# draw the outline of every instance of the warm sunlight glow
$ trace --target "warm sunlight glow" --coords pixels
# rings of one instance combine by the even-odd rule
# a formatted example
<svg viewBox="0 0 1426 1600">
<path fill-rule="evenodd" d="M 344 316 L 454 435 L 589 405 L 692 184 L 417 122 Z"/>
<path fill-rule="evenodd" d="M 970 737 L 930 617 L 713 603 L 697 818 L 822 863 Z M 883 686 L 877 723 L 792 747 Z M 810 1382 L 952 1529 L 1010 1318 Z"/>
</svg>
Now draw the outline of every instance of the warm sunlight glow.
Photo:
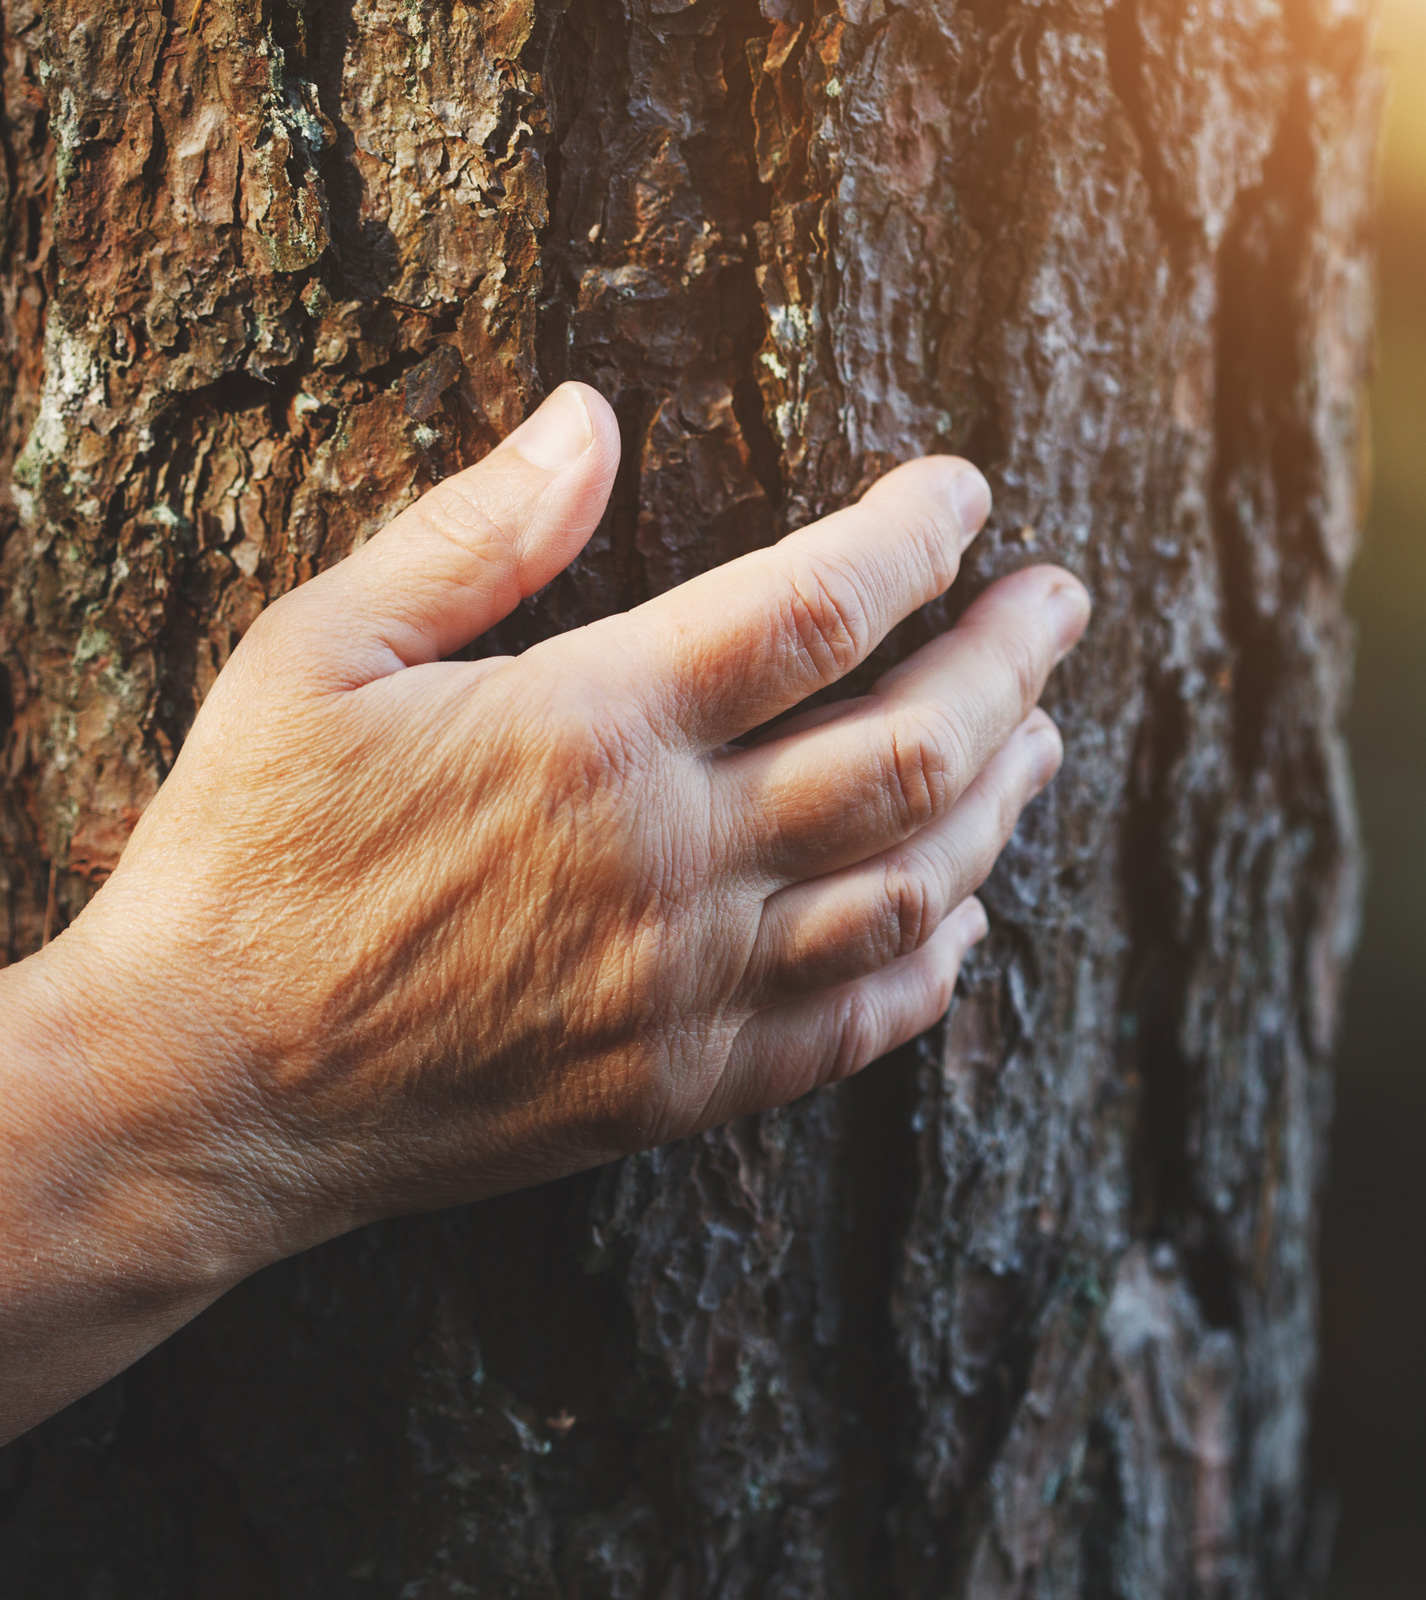
<svg viewBox="0 0 1426 1600">
<path fill-rule="evenodd" d="M 1380 48 L 1391 76 L 1382 177 L 1388 196 L 1426 198 L 1426 0 L 1384 0 L 1381 13 Z"/>
</svg>

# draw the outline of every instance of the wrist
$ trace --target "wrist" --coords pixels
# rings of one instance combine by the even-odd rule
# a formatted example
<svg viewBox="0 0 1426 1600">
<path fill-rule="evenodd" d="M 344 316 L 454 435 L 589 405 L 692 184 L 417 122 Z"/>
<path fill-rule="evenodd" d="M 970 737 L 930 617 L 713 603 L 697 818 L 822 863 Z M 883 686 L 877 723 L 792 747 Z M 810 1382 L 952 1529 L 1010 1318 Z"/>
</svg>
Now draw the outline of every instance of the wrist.
<svg viewBox="0 0 1426 1600">
<path fill-rule="evenodd" d="M 182 1050 L 183 1029 L 148 989 L 135 989 L 117 959 L 99 956 L 78 925 L 37 955 L 0 973 L 0 1022 L 6 1039 L 0 1073 L 7 1114 L 0 1125 L 0 1164 L 6 1196 L 0 1230 L 0 1436 L 19 1430 L 124 1367 L 245 1276 L 287 1252 L 274 1213 L 251 1180 L 252 1140 L 221 1134 Z"/>
<path fill-rule="evenodd" d="M 183 1276 L 197 1286 L 221 1288 L 314 1242 L 312 1164 L 299 1156 L 271 1085 L 280 1077 L 252 1008 L 221 975 L 221 967 L 179 936 L 168 937 L 132 905 L 108 904 L 103 894 L 70 929 L 34 959 L 33 987 L 41 993 L 54 1047 L 62 1053 L 70 1106 L 79 1113 L 74 1136 L 95 1151 L 94 1167 L 117 1228 L 130 1234 L 161 1225 L 172 1232 L 176 1259 L 190 1263 Z"/>
</svg>

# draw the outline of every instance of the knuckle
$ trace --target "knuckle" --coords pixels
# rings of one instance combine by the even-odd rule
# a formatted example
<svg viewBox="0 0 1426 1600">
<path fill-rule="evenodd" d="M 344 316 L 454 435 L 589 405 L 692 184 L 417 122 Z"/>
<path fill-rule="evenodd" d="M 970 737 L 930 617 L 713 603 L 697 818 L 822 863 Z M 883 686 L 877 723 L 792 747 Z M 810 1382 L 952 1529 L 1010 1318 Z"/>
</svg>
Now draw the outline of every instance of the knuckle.
<svg viewBox="0 0 1426 1600">
<path fill-rule="evenodd" d="M 260 677 L 266 676 L 281 652 L 285 635 L 297 631 L 291 627 L 290 608 L 283 606 L 288 597 L 284 595 L 271 603 L 251 622 L 230 659 L 238 664 L 236 671 L 249 671 Z"/>
<path fill-rule="evenodd" d="M 299 589 L 285 592 L 269 603 L 252 621 L 244 632 L 242 643 L 250 654 L 279 648 L 291 637 L 303 631 L 303 612 L 310 597 L 310 592 Z"/>
<path fill-rule="evenodd" d="M 680 1119 L 677 1096 L 664 1062 L 652 1048 L 631 1045 L 604 1064 L 604 1070 L 592 1081 L 578 1086 L 584 1102 L 579 1116 L 601 1148 L 631 1153 L 664 1142 Z"/>
<path fill-rule="evenodd" d="M 885 942 L 888 959 L 894 959 L 911 954 L 923 946 L 939 924 L 941 917 L 940 897 L 924 876 L 901 865 L 894 865 L 887 868 L 885 890 L 889 936 Z"/>
<path fill-rule="evenodd" d="M 636 783 L 639 771 L 649 763 L 647 729 L 623 702 L 599 692 L 592 686 L 581 689 L 556 676 L 546 687 L 546 693 L 533 697 L 537 703 L 528 725 L 522 725 L 517 736 L 520 745 L 546 771 L 546 793 L 576 798 L 614 790 L 623 790 Z"/>
<path fill-rule="evenodd" d="M 303 602 L 309 598 L 298 591 L 290 591 L 271 602 L 249 625 L 230 659 L 235 667 L 232 677 L 244 676 L 253 683 L 276 682 L 306 672 L 310 663 L 312 645 L 325 643 L 325 634 L 314 622 Z"/>
<path fill-rule="evenodd" d="M 577 787 L 587 791 L 625 790 L 631 787 L 641 763 L 641 742 L 635 729 L 620 718 L 605 712 L 572 723 L 563 741 L 563 760 Z"/>
<path fill-rule="evenodd" d="M 840 677 L 862 659 L 871 647 L 871 627 L 866 607 L 853 578 L 826 560 L 810 560 L 789 576 L 788 599 L 791 629 L 800 649 L 822 676 Z"/>
<path fill-rule="evenodd" d="M 894 809 L 896 820 L 904 834 L 914 833 L 942 814 L 958 793 L 960 775 L 967 770 L 966 742 L 955 719 L 919 709 L 903 714 L 892 722 L 885 758 L 885 783 Z"/>
<path fill-rule="evenodd" d="M 877 1054 L 879 1034 L 878 1020 L 874 1006 L 861 984 L 846 991 L 837 1001 L 834 1048 L 829 1065 L 828 1081 L 837 1082 L 859 1071 L 873 1060 Z"/>
<path fill-rule="evenodd" d="M 455 546 L 466 557 L 506 552 L 515 547 L 516 531 L 503 525 L 487 506 L 466 473 L 459 473 L 432 488 L 412 508 L 427 531 Z"/>
</svg>

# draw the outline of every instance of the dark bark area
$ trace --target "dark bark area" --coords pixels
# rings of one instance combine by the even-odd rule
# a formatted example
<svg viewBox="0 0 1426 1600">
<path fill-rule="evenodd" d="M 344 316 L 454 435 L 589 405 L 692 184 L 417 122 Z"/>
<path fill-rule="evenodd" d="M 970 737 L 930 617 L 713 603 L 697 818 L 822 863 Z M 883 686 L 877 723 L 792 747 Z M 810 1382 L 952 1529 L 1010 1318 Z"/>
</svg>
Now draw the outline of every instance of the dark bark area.
<svg viewBox="0 0 1426 1600">
<path fill-rule="evenodd" d="M 567 375 L 597 384 L 619 411 L 626 456 L 611 510 L 584 556 L 480 647 L 507 650 L 644 597 L 836 506 L 897 458 L 956 449 L 987 467 L 997 509 L 954 596 L 898 629 L 877 667 L 941 629 L 979 586 L 1030 557 L 1068 563 L 1096 595 L 1092 633 L 1050 692 L 1069 756 L 987 887 L 993 925 L 944 1027 L 841 1090 L 545 1190 L 369 1230 L 261 1275 L 120 1380 L 0 1454 L 0 1592 L 9 1597 L 720 1597 L 1285 1596 L 1303 1593 L 1320 1550 L 1303 1496 L 1306 1419 L 1315 1358 L 1314 1229 L 1329 1104 L 1328 1054 L 1356 896 L 1351 804 L 1337 726 L 1348 666 L 1339 592 L 1356 531 L 1370 292 L 1365 230 L 1379 92 L 1361 0 L 999 0 L 770 0 L 176 1 L 4 0 L 0 441 L 13 487 L 0 536 L 0 945 L 17 959 L 78 909 L 113 863 L 228 652 L 265 601 L 353 548 L 431 481 L 479 453 Z"/>
</svg>

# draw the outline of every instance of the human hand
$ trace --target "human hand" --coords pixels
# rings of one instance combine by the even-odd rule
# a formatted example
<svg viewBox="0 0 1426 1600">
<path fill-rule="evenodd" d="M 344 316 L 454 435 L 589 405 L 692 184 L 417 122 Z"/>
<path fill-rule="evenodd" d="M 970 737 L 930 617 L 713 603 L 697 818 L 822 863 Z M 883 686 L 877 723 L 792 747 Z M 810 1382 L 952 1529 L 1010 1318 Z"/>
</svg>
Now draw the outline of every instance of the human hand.
<svg viewBox="0 0 1426 1600">
<path fill-rule="evenodd" d="M 647 603 L 504 659 L 444 660 L 555 576 L 593 532 L 612 485 L 619 445 L 612 411 L 591 389 L 568 384 L 485 461 L 439 485 L 355 554 L 268 608 L 227 663 L 110 881 L 43 959 L 81 1060 L 98 1169 L 112 1189 L 179 1196 L 218 1289 L 265 1261 L 382 1215 L 474 1198 L 562 1174 L 782 1102 L 850 1073 L 931 1025 L 948 1007 L 961 958 L 986 925 L 972 893 L 1062 754 L 1054 724 L 1034 707 L 1048 673 L 1084 630 L 1089 602 L 1079 582 L 1055 567 L 1030 567 L 991 586 L 951 631 L 884 676 L 868 696 L 802 715 L 746 749 L 729 743 L 849 672 L 900 618 L 945 590 L 990 504 L 983 480 L 966 463 L 940 456 L 899 466 L 854 506 Z"/>
</svg>

